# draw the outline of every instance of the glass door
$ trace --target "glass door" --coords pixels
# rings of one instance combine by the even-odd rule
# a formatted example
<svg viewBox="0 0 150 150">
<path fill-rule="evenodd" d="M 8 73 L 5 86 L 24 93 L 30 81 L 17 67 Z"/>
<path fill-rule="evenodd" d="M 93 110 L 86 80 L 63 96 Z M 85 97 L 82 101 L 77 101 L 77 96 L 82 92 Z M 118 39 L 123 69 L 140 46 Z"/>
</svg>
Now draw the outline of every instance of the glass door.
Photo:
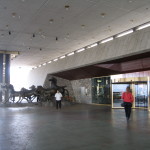
<svg viewBox="0 0 150 150">
<path fill-rule="evenodd" d="M 142 107 L 147 108 L 148 106 L 148 87 L 147 82 L 140 83 L 136 82 L 138 83 L 135 83 L 135 107 Z"/>
<path fill-rule="evenodd" d="M 149 106 L 150 100 L 149 101 L 150 97 L 150 79 L 146 77 L 138 77 L 136 78 L 122 78 L 115 80 L 113 80 L 112 87 L 112 108 L 122 108 L 121 105 L 122 101 L 121 96 L 124 91 L 126 91 L 126 87 L 129 86 L 132 91 L 131 91 L 133 95 L 134 99 L 133 108 L 148 108 L 148 106 L 150 111 L 150 104 Z"/>
<path fill-rule="evenodd" d="M 92 81 L 92 103 L 103 104 L 111 104 L 111 98 L 110 83 L 110 77 L 102 77 L 100 78 L 93 78 Z"/>
</svg>

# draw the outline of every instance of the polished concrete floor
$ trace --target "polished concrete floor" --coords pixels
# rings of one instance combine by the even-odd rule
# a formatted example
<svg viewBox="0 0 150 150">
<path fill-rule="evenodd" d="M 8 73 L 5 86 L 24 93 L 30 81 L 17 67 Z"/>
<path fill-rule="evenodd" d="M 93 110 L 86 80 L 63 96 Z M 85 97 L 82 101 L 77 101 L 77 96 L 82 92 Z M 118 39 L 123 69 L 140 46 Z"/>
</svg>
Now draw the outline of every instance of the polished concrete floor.
<svg viewBox="0 0 150 150">
<path fill-rule="evenodd" d="M 108 106 L 86 105 L 75 104 L 70 106 L 64 106 L 61 111 L 51 107 L 0 107 L 0 150 L 135 150 L 150 150 L 150 113 L 146 110 L 133 110 L 131 120 L 127 123 L 124 113 L 124 110 L 120 109 L 112 109 Z"/>
</svg>

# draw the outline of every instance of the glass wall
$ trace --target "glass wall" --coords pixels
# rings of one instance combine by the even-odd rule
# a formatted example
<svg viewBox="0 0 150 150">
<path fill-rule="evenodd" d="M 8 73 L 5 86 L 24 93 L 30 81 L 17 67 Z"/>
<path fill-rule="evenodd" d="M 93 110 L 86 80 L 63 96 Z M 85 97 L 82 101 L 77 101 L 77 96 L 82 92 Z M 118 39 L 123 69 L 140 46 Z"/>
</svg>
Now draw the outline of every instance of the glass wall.
<svg viewBox="0 0 150 150">
<path fill-rule="evenodd" d="M 103 104 L 111 104 L 111 95 L 110 84 L 111 86 L 110 81 L 110 77 L 102 77 L 100 78 L 93 78 L 92 81 L 92 103 Z"/>
<path fill-rule="evenodd" d="M 149 87 L 150 89 L 149 84 L 148 78 L 144 77 L 141 77 L 137 78 L 125 78 L 114 80 L 112 84 L 112 108 L 121 108 L 121 104 L 123 100 L 121 99 L 122 93 L 126 91 L 126 87 L 130 87 L 132 94 L 134 98 L 133 106 L 131 107 L 136 108 L 148 108 L 149 106 L 149 92 L 150 94 Z"/>
<path fill-rule="evenodd" d="M 148 107 L 148 89 L 147 82 L 145 83 L 135 83 L 134 87 L 135 85 L 135 107 Z"/>
</svg>

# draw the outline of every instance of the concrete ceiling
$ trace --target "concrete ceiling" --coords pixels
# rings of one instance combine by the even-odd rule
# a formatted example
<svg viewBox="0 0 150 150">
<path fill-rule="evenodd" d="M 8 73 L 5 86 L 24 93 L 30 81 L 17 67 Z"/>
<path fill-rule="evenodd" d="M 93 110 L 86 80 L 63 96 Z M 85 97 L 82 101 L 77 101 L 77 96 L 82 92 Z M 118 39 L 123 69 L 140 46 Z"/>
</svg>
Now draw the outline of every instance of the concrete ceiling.
<svg viewBox="0 0 150 150">
<path fill-rule="evenodd" d="M 36 66 L 78 49 L 118 33 L 139 25 L 144 23 L 150 21 L 150 0 L 0 0 L 0 50 L 13 51 L 19 51 L 20 54 L 12 60 L 12 65 L 23 66 Z M 69 5 L 68 9 L 64 8 Z"/>
</svg>

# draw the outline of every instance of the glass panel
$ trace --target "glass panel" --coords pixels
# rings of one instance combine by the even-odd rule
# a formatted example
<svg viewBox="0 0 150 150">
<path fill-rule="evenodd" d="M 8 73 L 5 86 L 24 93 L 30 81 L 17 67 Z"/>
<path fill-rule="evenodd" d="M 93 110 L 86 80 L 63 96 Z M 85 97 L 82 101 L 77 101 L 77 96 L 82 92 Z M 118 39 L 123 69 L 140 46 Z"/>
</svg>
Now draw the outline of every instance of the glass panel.
<svg viewBox="0 0 150 150">
<path fill-rule="evenodd" d="M 148 107 L 148 90 L 147 83 L 136 83 L 135 86 L 135 107 Z"/>
<path fill-rule="evenodd" d="M 92 79 L 92 101 L 93 103 L 104 104 L 111 104 L 111 100 L 110 87 L 110 77 L 104 77 L 100 78 L 96 78 Z"/>
<path fill-rule="evenodd" d="M 125 92 L 127 87 L 131 85 L 129 84 L 113 84 L 113 107 L 121 107 L 122 100 L 121 97 L 123 92 Z"/>
</svg>

